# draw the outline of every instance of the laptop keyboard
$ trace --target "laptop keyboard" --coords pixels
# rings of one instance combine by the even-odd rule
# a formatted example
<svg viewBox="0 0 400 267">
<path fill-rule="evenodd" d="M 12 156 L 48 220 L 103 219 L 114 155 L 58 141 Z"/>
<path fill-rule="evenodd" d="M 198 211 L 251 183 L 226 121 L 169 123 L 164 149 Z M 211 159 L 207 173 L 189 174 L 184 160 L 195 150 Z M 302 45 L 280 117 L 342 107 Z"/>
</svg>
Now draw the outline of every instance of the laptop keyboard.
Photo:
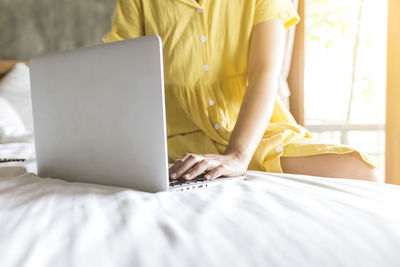
<svg viewBox="0 0 400 267">
<path fill-rule="evenodd" d="M 208 180 L 205 180 L 203 176 L 203 175 L 189 181 L 181 179 L 174 180 L 170 180 L 169 183 L 169 187 L 172 189 L 176 189 L 176 191 L 181 191 L 199 188 L 207 187 L 207 184 Z"/>
<path fill-rule="evenodd" d="M 194 183 L 207 181 L 203 178 L 205 177 L 198 177 L 192 180 L 187 181 L 187 180 L 180 179 L 174 180 L 170 180 L 169 183 L 170 186 L 182 185 Z"/>
</svg>

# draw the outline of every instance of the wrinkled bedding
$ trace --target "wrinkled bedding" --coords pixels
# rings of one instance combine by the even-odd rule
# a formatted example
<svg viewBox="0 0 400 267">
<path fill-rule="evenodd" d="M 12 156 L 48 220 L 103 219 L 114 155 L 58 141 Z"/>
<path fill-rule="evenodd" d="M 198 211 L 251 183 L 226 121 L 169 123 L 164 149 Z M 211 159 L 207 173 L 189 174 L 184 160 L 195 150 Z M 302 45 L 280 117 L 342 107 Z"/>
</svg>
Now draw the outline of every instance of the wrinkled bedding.
<svg viewBox="0 0 400 267">
<path fill-rule="evenodd" d="M 399 211 L 400 187 L 382 184 L 344 179 L 330 179 L 315 177 L 249 172 L 247 181 L 228 182 L 211 188 L 180 192 L 145 193 L 121 188 L 68 182 L 50 178 L 39 178 L 34 173 L 0 178 L 0 266 L 78 266 L 238 266 L 400 266 L 400 216 Z"/>
</svg>

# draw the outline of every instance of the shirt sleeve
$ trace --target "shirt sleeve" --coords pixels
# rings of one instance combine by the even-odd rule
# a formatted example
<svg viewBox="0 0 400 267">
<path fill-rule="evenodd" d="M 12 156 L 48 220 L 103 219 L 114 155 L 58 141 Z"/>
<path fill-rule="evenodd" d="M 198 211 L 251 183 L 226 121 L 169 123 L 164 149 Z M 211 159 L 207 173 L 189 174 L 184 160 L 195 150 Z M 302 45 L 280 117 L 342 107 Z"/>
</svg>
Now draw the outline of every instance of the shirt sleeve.
<svg viewBox="0 0 400 267">
<path fill-rule="evenodd" d="M 116 7 L 112 24 L 111 31 L 104 36 L 103 39 L 104 42 L 111 42 L 133 38 L 139 37 L 144 35 L 144 28 L 143 9 L 141 5 L 141 1 L 137 0 L 118 0 Z"/>
<path fill-rule="evenodd" d="M 282 20 L 286 29 L 295 24 L 299 22 L 300 18 L 293 5 L 292 0 L 256 0 L 255 14 L 254 19 L 254 25 L 265 21 L 274 20 L 278 19 Z"/>
</svg>

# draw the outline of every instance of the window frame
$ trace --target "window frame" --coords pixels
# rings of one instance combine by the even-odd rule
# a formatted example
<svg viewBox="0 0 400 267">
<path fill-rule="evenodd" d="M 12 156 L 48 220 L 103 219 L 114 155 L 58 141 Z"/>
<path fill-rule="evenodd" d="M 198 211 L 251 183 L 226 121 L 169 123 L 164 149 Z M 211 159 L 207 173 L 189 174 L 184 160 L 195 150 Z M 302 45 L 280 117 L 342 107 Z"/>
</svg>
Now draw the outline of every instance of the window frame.
<svg viewBox="0 0 400 267">
<path fill-rule="evenodd" d="M 397 163 L 400 159 L 400 118 L 400 106 L 398 102 L 400 99 L 400 77 L 399 73 L 400 69 L 400 27 L 396 26 L 400 24 L 400 2 L 397 0 L 388 0 L 388 15 L 387 68 L 386 105 L 386 122 L 385 126 L 381 125 L 369 126 L 370 129 L 374 128 L 385 129 L 386 138 L 385 161 L 385 182 L 388 183 L 400 185 L 400 164 Z M 297 123 L 304 126 L 304 76 L 305 66 L 304 62 L 305 44 L 305 29 L 304 25 L 305 17 L 305 0 L 298 0 L 298 13 L 302 19 L 296 29 L 291 68 L 288 79 L 288 82 L 291 94 L 290 99 L 290 110 Z M 317 126 L 311 125 L 310 130 L 327 131 L 321 126 Z M 351 124 L 346 127 L 353 130 L 358 127 L 356 124 Z M 368 129 L 368 126 L 359 126 L 359 130 Z M 329 125 L 336 128 L 339 125 Z"/>
<path fill-rule="evenodd" d="M 400 159 L 400 106 L 398 102 L 400 101 L 400 77 L 399 73 L 400 69 L 400 29 L 398 26 L 400 23 L 400 18 L 398 15 L 400 12 L 400 2 L 397 0 L 388 0 L 388 28 L 387 73 L 387 82 L 386 113 L 386 182 L 388 183 L 400 185 L 400 164 L 398 163 Z"/>
</svg>

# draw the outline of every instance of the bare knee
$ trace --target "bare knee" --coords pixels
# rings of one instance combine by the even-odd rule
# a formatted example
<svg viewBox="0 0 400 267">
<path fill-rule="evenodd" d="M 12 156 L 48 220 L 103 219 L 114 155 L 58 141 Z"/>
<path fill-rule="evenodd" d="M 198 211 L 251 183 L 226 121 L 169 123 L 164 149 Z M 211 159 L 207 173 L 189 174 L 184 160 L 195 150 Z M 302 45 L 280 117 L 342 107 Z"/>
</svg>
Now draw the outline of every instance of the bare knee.
<svg viewBox="0 0 400 267">
<path fill-rule="evenodd" d="M 365 170 L 364 169 L 364 174 L 361 176 L 360 177 L 361 180 L 363 180 L 375 182 L 380 182 L 379 174 L 377 169 L 375 168 L 370 167 Z"/>
<path fill-rule="evenodd" d="M 343 154 L 328 154 L 300 157 L 281 158 L 281 162 L 282 168 L 285 173 L 301 174 L 326 177 L 331 178 L 348 178 L 371 181 L 379 181 L 379 178 L 377 170 L 362 160 L 358 153 L 354 152 L 355 153 Z"/>
<path fill-rule="evenodd" d="M 350 178 L 369 181 L 377 182 L 379 181 L 379 177 L 377 169 L 374 167 L 365 162 L 358 153 L 354 152 L 353 153 L 341 155 L 346 157 L 345 158 L 345 165 L 346 164 L 345 168 L 346 172 L 348 172 Z"/>
</svg>

